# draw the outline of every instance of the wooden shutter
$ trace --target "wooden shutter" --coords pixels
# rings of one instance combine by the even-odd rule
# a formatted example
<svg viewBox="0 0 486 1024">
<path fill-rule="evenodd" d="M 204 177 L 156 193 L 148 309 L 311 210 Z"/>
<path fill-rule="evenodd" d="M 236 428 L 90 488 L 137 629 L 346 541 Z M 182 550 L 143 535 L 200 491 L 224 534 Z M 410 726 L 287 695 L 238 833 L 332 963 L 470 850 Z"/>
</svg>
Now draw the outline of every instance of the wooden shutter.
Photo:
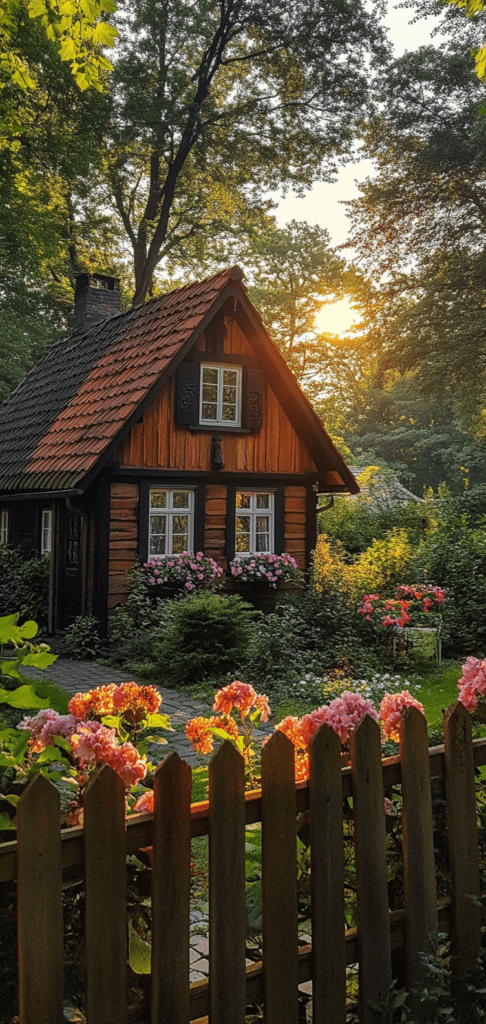
<svg viewBox="0 0 486 1024">
<path fill-rule="evenodd" d="M 248 368 L 245 372 L 244 405 L 244 426 L 253 430 L 258 430 L 263 427 L 264 407 L 264 376 L 261 370 Z"/>
<path fill-rule="evenodd" d="M 200 369 L 199 365 L 194 363 L 181 363 L 178 369 L 177 378 L 176 403 L 176 421 L 178 425 L 197 425 L 199 421 L 199 403 Z"/>
</svg>

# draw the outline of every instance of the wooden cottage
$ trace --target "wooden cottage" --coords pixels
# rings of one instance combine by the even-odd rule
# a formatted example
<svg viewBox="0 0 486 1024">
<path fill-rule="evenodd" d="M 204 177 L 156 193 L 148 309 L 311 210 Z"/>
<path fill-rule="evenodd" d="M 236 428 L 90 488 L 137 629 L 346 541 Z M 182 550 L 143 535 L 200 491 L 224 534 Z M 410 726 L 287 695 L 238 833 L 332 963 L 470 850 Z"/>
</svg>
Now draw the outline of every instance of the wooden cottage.
<svg viewBox="0 0 486 1024">
<path fill-rule="evenodd" d="M 101 275 L 78 277 L 75 302 L 75 331 L 69 339 L 56 344 L 0 408 L 0 541 L 24 552 L 51 554 L 49 618 L 51 631 L 65 628 L 77 614 L 94 613 L 107 630 L 110 612 L 127 598 L 127 570 L 137 561 L 182 550 L 203 551 L 226 569 L 236 550 L 290 552 L 304 569 L 315 543 L 317 493 L 357 492 L 356 482 L 270 337 L 244 288 L 242 271 L 236 267 L 119 313 L 118 281 Z"/>
</svg>

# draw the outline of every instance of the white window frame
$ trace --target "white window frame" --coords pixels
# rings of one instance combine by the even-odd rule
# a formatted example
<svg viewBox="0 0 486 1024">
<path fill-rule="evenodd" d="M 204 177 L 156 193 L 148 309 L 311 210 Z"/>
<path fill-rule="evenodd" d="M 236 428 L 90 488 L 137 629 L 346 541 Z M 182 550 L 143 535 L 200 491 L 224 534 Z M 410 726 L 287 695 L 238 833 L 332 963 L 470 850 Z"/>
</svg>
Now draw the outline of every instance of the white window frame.
<svg viewBox="0 0 486 1024">
<path fill-rule="evenodd" d="M 173 520 L 175 516 L 183 515 L 188 517 L 188 542 L 186 550 L 190 554 L 194 554 L 194 520 L 195 498 L 195 489 L 186 487 L 175 487 L 153 486 L 149 490 L 148 533 L 148 558 L 164 559 L 168 557 L 177 557 L 180 552 L 173 552 Z M 166 554 L 151 553 L 151 544 L 152 536 L 159 536 L 151 533 L 151 516 L 167 516 L 166 549 Z M 173 508 L 173 494 L 181 492 L 188 492 L 188 509 Z M 163 491 L 168 497 L 166 508 L 152 507 L 152 495 L 153 491 Z"/>
<path fill-rule="evenodd" d="M 1 510 L 0 531 L 0 546 L 7 546 L 9 541 L 10 514 L 9 510 Z"/>
<path fill-rule="evenodd" d="M 271 554 L 275 553 L 275 492 L 270 490 L 262 489 L 253 491 L 253 490 L 242 489 L 236 491 L 235 500 L 235 558 L 244 557 L 262 554 Z M 236 520 L 238 516 L 248 516 L 250 519 L 250 551 L 238 551 L 236 548 L 237 539 L 236 526 Z M 256 551 L 256 537 L 257 533 L 256 526 L 258 516 L 264 516 L 268 517 L 270 521 L 269 525 L 270 547 L 267 552 Z M 237 494 L 250 494 L 250 508 L 241 509 L 236 506 Z M 263 494 L 269 495 L 269 508 L 257 508 L 257 497 Z"/>
<path fill-rule="evenodd" d="M 237 427 L 241 426 L 242 387 L 242 370 L 241 366 L 226 364 L 220 364 L 203 362 L 200 368 L 199 422 L 204 425 L 224 427 Z M 203 417 L 203 379 L 204 369 L 209 368 L 218 372 L 217 391 L 217 417 L 213 419 Z M 223 376 L 224 371 L 235 371 L 237 375 L 235 420 L 227 420 L 223 419 L 223 389 L 224 385 Z"/>
<path fill-rule="evenodd" d="M 53 514 L 51 509 L 43 509 L 41 517 L 41 546 L 40 544 L 41 556 L 52 553 L 52 549 Z"/>
</svg>

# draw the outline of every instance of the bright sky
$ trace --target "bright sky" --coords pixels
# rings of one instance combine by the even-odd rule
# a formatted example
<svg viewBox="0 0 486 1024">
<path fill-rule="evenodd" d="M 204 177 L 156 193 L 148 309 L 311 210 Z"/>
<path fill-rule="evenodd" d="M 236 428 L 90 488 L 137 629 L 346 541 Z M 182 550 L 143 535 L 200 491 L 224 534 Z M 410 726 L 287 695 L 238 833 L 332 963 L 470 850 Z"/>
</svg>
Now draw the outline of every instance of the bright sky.
<svg viewBox="0 0 486 1024">
<path fill-rule="evenodd" d="M 291 193 L 281 200 L 275 213 L 278 224 L 282 227 L 290 220 L 306 221 L 327 228 L 334 246 L 346 242 L 349 227 L 345 209 L 342 203 L 359 195 L 355 182 L 361 182 L 374 172 L 371 161 L 363 160 L 341 168 L 335 184 L 317 183 L 302 199 Z M 430 42 L 430 33 L 437 23 L 435 19 L 425 19 L 414 25 L 407 24 L 412 16 L 410 10 L 398 10 L 394 0 L 388 0 L 387 22 L 397 58 L 407 50 L 412 51 Z M 355 316 L 346 299 L 324 306 L 315 321 L 320 329 L 339 334 L 346 332 L 355 320 Z"/>
</svg>

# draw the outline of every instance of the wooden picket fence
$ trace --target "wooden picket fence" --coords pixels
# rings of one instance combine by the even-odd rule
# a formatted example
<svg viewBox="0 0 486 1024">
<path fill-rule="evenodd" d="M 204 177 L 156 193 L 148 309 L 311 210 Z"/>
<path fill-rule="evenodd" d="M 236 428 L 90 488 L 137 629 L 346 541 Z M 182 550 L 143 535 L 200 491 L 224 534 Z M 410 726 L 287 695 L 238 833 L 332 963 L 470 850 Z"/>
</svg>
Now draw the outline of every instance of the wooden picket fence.
<svg viewBox="0 0 486 1024">
<path fill-rule="evenodd" d="M 471 741 L 471 717 L 460 703 L 446 713 L 444 746 L 428 749 L 425 719 L 414 707 L 403 718 L 400 757 L 381 760 L 379 726 L 369 717 L 363 720 L 352 737 L 352 766 L 342 769 L 339 737 L 326 725 L 312 738 L 310 781 L 294 784 L 293 748 L 283 733 L 275 733 L 262 751 L 262 790 L 245 794 L 243 759 L 228 742 L 213 756 L 209 771 L 209 802 L 191 805 L 191 769 L 175 754 L 170 754 L 155 773 L 155 814 L 125 819 L 124 785 L 107 766 L 91 779 L 85 794 L 85 827 L 59 831 L 59 793 L 43 776 L 34 777 L 19 802 L 17 841 L 0 845 L 0 883 L 17 879 L 18 903 L 20 1024 L 62 1024 L 63 944 L 62 881 L 75 870 L 84 872 L 86 895 L 86 1015 L 88 1024 L 126 1024 L 127 1012 L 126 856 L 153 844 L 151 1009 L 146 1024 L 184 1024 L 209 1017 L 210 1024 L 244 1024 L 247 1005 L 263 1004 L 266 1024 L 299 1024 L 298 985 L 312 979 L 313 1024 L 346 1024 L 346 965 L 359 964 L 360 1019 L 365 1024 L 370 1020 L 369 1003 L 386 996 L 392 976 L 392 953 L 404 949 L 408 989 L 421 983 L 420 953 L 434 929 L 451 930 L 456 975 L 460 978 L 473 970 L 481 942 L 481 914 L 469 895 L 480 895 L 475 767 L 486 764 L 486 739 Z M 210 834 L 209 891 L 209 980 L 189 983 L 189 933 L 191 837 Z M 262 828 L 263 962 L 246 966 L 245 937 L 245 825 L 260 822 Z M 390 913 L 388 899 L 384 789 L 402 785 L 405 909 Z M 299 946 L 297 914 L 296 816 L 305 809 L 310 811 L 312 946 Z M 446 791 L 451 879 L 450 897 L 437 903 L 432 828 L 431 780 Z M 345 931 L 344 910 L 343 797 L 353 801 L 358 928 Z"/>
</svg>

